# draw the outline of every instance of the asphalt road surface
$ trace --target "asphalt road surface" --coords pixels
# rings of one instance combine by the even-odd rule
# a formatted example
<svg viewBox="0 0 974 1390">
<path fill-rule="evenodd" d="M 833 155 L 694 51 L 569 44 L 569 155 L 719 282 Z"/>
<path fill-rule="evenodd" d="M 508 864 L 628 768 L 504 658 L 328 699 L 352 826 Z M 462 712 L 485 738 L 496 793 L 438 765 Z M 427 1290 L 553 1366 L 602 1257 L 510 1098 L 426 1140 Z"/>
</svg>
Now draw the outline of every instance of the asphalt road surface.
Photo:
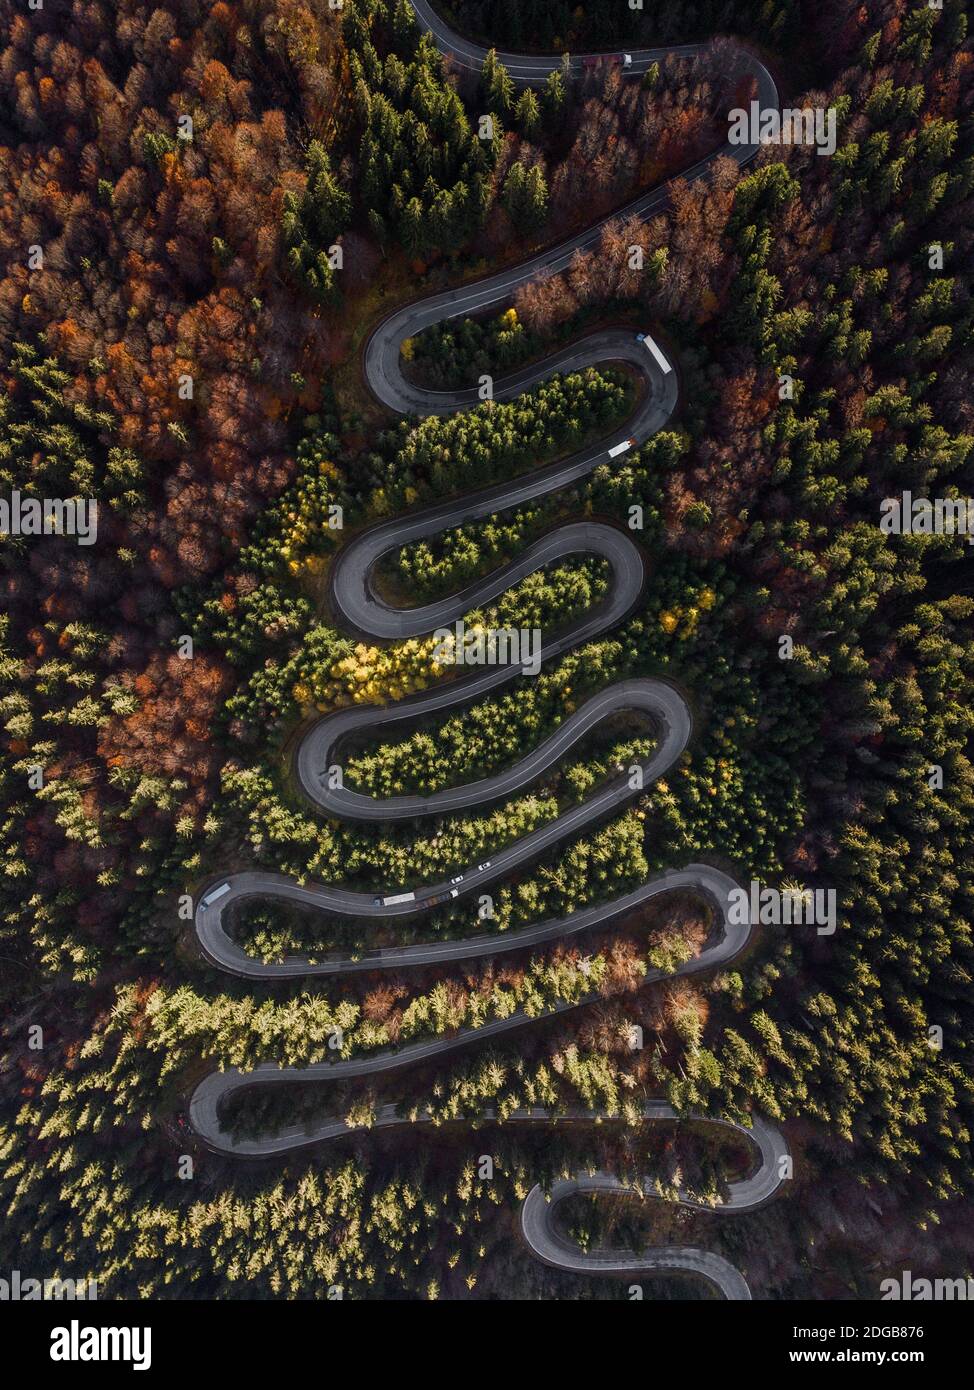
<svg viewBox="0 0 974 1390">
<path fill-rule="evenodd" d="M 520 665 L 486 666 L 389 707 L 353 707 L 323 717 L 306 732 L 296 755 L 297 777 L 306 796 L 328 815 L 354 820 L 401 821 L 483 807 L 513 795 L 538 779 L 599 722 L 624 710 L 649 715 L 658 733 L 639 786 L 626 771 L 603 786 L 594 796 L 453 879 L 416 888 L 408 900 L 391 903 L 401 886 L 374 895 L 254 870 L 214 879 L 198 894 L 195 922 L 200 947 L 211 963 L 246 979 L 269 980 L 469 960 L 565 937 L 614 919 L 662 893 L 680 890 L 702 896 L 714 916 L 709 945 L 675 973 L 687 975 L 730 962 L 746 944 L 751 927 L 729 922 L 727 904 L 734 882 L 712 866 L 696 864 L 664 874 L 627 895 L 520 930 L 311 960 L 301 955 L 266 964 L 246 954 L 226 931 L 227 910 L 248 898 L 275 898 L 330 913 L 386 920 L 478 891 L 624 806 L 677 761 L 693 732 L 690 711 L 680 691 L 659 680 L 620 681 L 592 697 L 516 765 L 477 782 L 432 793 L 377 800 L 344 787 L 334 776 L 345 740 L 354 735 L 409 724 L 428 715 L 457 710 L 491 692 L 532 678 Z M 577 554 L 601 556 L 610 568 L 609 596 L 569 627 L 546 637 L 540 650 L 543 663 L 617 626 L 636 608 L 645 580 L 642 554 L 625 531 L 589 520 L 561 527 L 525 549 L 517 559 L 458 594 L 418 608 L 393 609 L 375 592 L 375 567 L 388 552 L 569 486 L 612 462 L 608 450 L 629 440 L 637 447 L 668 423 L 678 402 L 678 373 L 662 347 L 622 330 L 603 330 L 495 383 L 494 399 L 509 400 L 553 374 L 624 361 L 643 378 L 644 389 L 628 426 L 600 444 L 520 478 L 372 527 L 345 546 L 332 569 L 331 598 L 337 617 L 349 628 L 377 640 L 399 640 L 449 626 L 536 570 Z M 268 1157 L 346 1134 L 350 1128 L 339 1118 L 248 1139 L 224 1127 L 220 1109 L 229 1096 L 252 1087 L 368 1076 L 402 1068 L 538 1021 L 519 1013 L 474 1029 L 385 1052 L 299 1068 L 265 1066 L 211 1073 L 196 1087 L 190 1102 L 190 1122 L 211 1149 L 238 1157 Z M 519 285 L 565 268 L 576 250 L 597 244 L 604 221 L 519 265 L 477 282 L 396 309 L 374 330 L 365 348 L 365 372 L 370 389 L 387 406 L 402 413 L 447 414 L 480 404 L 477 389 L 433 393 L 402 375 L 400 344 L 435 323 L 510 301 Z M 559 1182 L 548 1194 L 535 1186 L 523 1204 L 520 1230 L 534 1254 L 553 1267 L 585 1273 L 687 1272 L 701 1276 L 731 1299 L 751 1297 L 742 1275 L 714 1252 L 690 1248 L 584 1252 L 558 1234 L 551 1216 L 560 1201 L 578 1191 L 622 1191 L 625 1184 L 608 1173 L 594 1173 Z M 756 1148 L 760 1162 L 750 1178 L 730 1185 L 721 1213 L 747 1211 L 775 1194 L 787 1146 L 779 1133 L 757 1116 L 751 1129 L 738 1128 Z M 410 0 L 420 23 L 458 67 L 479 71 L 487 50 L 451 32 L 425 0 Z M 563 64 L 561 58 L 498 54 L 517 86 L 538 85 Z M 743 75 L 751 75 L 761 107 L 778 106 L 772 76 L 748 50 L 734 49 Z M 745 165 L 757 147 L 728 145 L 681 175 L 687 179 L 706 178 L 721 153 Z M 667 204 L 668 188 L 663 185 L 613 215 L 651 217 Z M 694 56 L 704 45 L 632 51 L 631 75 L 674 53 Z M 375 1126 L 411 1123 L 386 1104 L 376 1114 Z M 678 1119 L 664 1102 L 646 1102 L 647 1120 Z M 564 1119 L 535 1109 L 510 1118 L 529 1121 Z M 598 996 L 590 994 L 551 1012 L 558 1015 Z M 581 71 L 585 55 L 572 59 L 572 72 Z M 566 1118 L 593 1119 L 584 1111 Z"/>
</svg>

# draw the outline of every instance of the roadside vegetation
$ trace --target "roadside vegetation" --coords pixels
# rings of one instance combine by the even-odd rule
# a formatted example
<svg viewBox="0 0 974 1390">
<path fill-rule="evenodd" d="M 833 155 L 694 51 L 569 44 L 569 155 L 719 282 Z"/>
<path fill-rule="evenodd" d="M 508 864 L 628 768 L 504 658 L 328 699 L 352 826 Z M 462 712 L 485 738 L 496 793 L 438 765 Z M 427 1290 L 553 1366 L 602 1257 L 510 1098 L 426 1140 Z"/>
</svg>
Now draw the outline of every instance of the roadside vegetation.
<svg viewBox="0 0 974 1390">
<path fill-rule="evenodd" d="M 325 603 L 330 561 L 354 528 L 542 466 L 621 424 L 633 407 L 632 383 L 609 364 L 551 381 L 511 404 L 373 429 L 330 388 L 376 280 L 394 302 L 528 253 L 714 149 L 729 100 L 719 42 L 697 68 L 669 64 L 636 90 L 607 68 L 516 101 L 496 61 L 480 80 L 448 72 L 403 1 L 252 0 L 208 6 L 48 2 L 40 12 L 4 11 L 0 316 L 2 489 L 97 498 L 99 540 L 5 538 L 0 545 L 4 885 L 0 930 L 5 1011 L 0 1138 L 0 1254 L 9 1266 L 94 1275 L 106 1297 L 318 1297 L 333 1282 L 355 1297 L 578 1297 L 579 1282 L 537 1266 L 515 1241 L 509 1215 L 531 1185 L 586 1162 L 672 1181 L 677 1157 L 701 1191 L 716 1191 L 729 1165 L 698 1142 L 668 1153 L 635 1122 L 642 1096 L 736 1118 L 758 1106 L 795 1136 L 800 1198 L 704 1232 L 774 1296 L 876 1296 L 847 1248 L 869 1251 L 870 1268 L 971 1258 L 955 1204 L 971 1194 L 973 615 L 966 537 L 883 534 L 877 522 L 887 496 L 973 496 L 974 55 L 960 4 L 822 0 L 801 31 L 820 85 L 808 99 L 837 108 L 838 151 L 767 146 L 746 174 L 724 163 L 709 184 L 675 186 L 671 208 L 646 226 L 619 221 L 565 272 L 527 287 L 493 324 L 454 324 L 413 349 L 417 371 L 511 365 L 594 314 L 658 321 L 679 347 L 684 406 L 667 431 L 573 489 L 389 558 L 383 575 L 422 602 L 472 582 L 560 521 L 590 513 L 626 527 L 637 504 L 651 573 L 643 606 L 624 625 L 457 718 L 358 750 L 351 775 L 369 791 L 450 784 L 507 764 L 606 683 L 639 673 L 676 680 L 694 705 L 694 738 L 681 763 L 618 817 L 497 887 L 490 930 L 504 932 L 614 896 L 666 869 L 709 858 L 749 880 L 836 888 L 841 916 L 835 937 L 768 927 L 732 971 L 640 988 L 644 975 L 700 951 L 710 927 L 698 904 L 667 900 L 638 924 L 450 969 L 254 988 L 202 966 L 179 898 L 219 868 L 261 867 L 367 890 L 412 886 L 462 868 L 552 818 L 645 744 L 642 728 L 578 749 L 546 784 L 484 812 L 401 827 L 320 820 L 295 791 L 289 759 L 301 721 L 348 703 L 390 703 L 439 679 L 426 639 L 375 647 L 336 630 Z M 459 1127 L 360 1137 L 246 1173 L 201 1150 L 185 1126 L 186 1095 L 209 1067 L 322 1060 L 337 1026 L 345 1056 L 442 1034 L 517 1007 L 539 1015 L 513 1042 L 324 1100 L 366 1120 L 374 1102 L 400 1098 L 445 1120 L 533 1104 L 606 1106 L 621 1123 L 581 1134 Z M 459 19 L 513 45 L 529 23 L 544 42 L 616 41 L 602 2 L 584 9 L 464 0 Z M 606 577 L 584 558 L 529 579 L 495 603 L 498 621 L 558 624 L 598 602 Z M 314 924 L 258 905 L 237 930 L 257 955 L 370 947 L 359 924 Z M 662 43 L 701 23 L 787 45 L 794 5 L 669 7 Z M 614 1208 L 565 1214 L 583 1238 L 647 1232 Z M 396 937 L 404 942 L 483 931 L 467 910 L 450 908 Z M 280 1115 L 281 1099 L 255 1097 L 246 1123 Z M 596 998 L 552 1023 L 539 1016 L 591 992 Z M 479 1153 L 495 1155 L 495 1182 L 475 1176 Z M 646 253 L 639 273 L 621 255 L 633 243 Z M 490 141 L 476 133 L 484 109 L 496 117 Z M 197 1179 L 175 1177 L 191 1151 Z"/>
</svg>

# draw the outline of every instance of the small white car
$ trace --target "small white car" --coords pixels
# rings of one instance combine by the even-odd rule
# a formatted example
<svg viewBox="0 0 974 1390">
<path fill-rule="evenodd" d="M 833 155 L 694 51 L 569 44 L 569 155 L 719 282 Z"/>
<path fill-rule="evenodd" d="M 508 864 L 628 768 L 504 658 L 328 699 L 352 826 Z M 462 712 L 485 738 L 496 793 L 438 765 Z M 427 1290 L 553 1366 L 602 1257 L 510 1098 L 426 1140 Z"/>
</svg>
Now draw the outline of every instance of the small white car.
<svg viewBox="0 0 974 1390">
<path fill-rule="evenodd" d="M 462 882 L 464 877 L 462 874 L 451 879 L 451 884 L 458 884 Z"/>
<path fill-rule="evenodd" d="M 478 871 L 483 872 L 491 866 L 491 861 L 485 861 L 484 863 L 477 866 Z"/>
</svg>

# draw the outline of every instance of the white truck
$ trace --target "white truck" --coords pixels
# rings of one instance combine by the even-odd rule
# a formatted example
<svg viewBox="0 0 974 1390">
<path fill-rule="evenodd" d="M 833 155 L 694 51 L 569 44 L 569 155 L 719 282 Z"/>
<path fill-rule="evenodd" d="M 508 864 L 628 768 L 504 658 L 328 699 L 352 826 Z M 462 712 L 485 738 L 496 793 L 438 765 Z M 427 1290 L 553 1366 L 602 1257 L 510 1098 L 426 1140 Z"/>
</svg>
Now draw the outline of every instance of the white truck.
<svg viewBox="0 0 974 1390">
<path fill-rule="evenodd" d="M 202 900 L 202 907 L 207 907 L 230 892 L 230 884 L 226 882 L 205 895 Z"/>
<path fill-rule="evenodd" d="M 636 337 L 650 353 L 654 358 L 664 375 L 669 373 L 672 369 L 671 365 L 668 361 L 665 356 L 648 333 L 637 333 Z"/>
<path fill-rule="evenodd" d="M 636 439 L 630 438 L 608 449 L 608 458 L 614 458 L 626 452 L 636 445 Z"/>
</svg>

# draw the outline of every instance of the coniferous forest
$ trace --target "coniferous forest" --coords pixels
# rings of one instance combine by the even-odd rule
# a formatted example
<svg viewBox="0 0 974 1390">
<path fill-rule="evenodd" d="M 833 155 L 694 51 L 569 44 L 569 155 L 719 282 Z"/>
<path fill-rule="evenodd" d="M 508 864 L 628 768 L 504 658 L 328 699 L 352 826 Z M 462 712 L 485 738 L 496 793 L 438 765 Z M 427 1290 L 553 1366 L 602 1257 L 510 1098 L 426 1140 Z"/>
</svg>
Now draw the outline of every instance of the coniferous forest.
<svg viewBox="0 0 974 1390">
<path fill-rule="evenodd" d="M 884 1277 L 974 1275 L 971 1138 L 974 1121 L 974 550 L 964 529 L 884 530 L 885 500 L 974 498 L 974 43 L 961 0 L 768 0 L 764 5 L 456 0 L 434 6 L 455 31 L 501 51 L 557 54 L 701 44 L 629 77 L 619 61 L 560 66 L 539 86 L 519 87 L 493 51 L 479 72 L 443 56 L 406 0 L 45 0 L 41 9 L 0 0 L 0 498 L 94 498 L 98 539 L 10 533 L 0 537 L 2 888 L 0 895 L 0 1267 L 97 1279 L 102 1298 L 421 1299 L 626 1298 L 626 1281 L 549 1268 L 524 1247 L 517 1216 L 528 1190 L 589 1168 L 640 1178 L 653 1199 L 571 1197 L 556 1221 L 580 1248 L 703 1245 L 744 1271 L 754 1299 L 876 1300 Z M 431 633 L 380 641 L 343 623 L 332 586 L 337 557 L 369 527 L 529 474 L 627 433 L 647 388 L 626 360 L 575 367 L 456 413 L 395 415 L 369 389 L 362 366 L 371 332 L 395 308 L 514 267 L 607 217 L 593 243 L 481 314 L 448 317 L 402 341 L 402 374 L 419 389 L 447 392 L 519 371 L 594 334 L 653 330 L 679 369 L 679 404 L 664 428 L 566 486 L 389 551 L 373 574 L 382 601 L 406 610 L 462 592 L 568 523 L 589 518 L 626 533 L 646 565 L 640 601 L 609 629 L 443 716 L 358 734 L 345 751 L 346 787 L 375 798 L 431 794 L 500 775 L 614 682 L 661 679 L 685 693 L 694 733 L 676 763 L 624 806 L 495 881 L 489 921 L 461 894 L 417 915 L 375 920 L 256 897 L 229 911 L 231 939 L 259 962 L 497 935 L 497 951 L 451 962 L 253 981 L 223 971 L 198 949 L 193 912 L 206 885 L 252 869 L 377 896 L 453 879 L 562 816 L 660 744 L 653 721 L 619 713 L 589 731 L 527 787 L 462 812 L 399 821 L 328 816 L 309 803 L 294 769 L 297 744 L 320 715 L 411 699 L 447 683 Z M 213 1151 L 193 1129 L 188 1098 L 210 1071 L 260 1065 L 362 1059 L 523 1013 L 528 1024 L 397 1071 L 242 1093 L 226 1121 L 242 1137 L 338 1115 L 356 1126 L 346 1137 L 250 1163 Z M 671 868 L 702 862 L 749 883 L 836 894 L 835 931 L 767 924 L 721 969 L 678 973 L 713 940 L 709 911 L 693 893 L 667 894 L 588 930 L 519 947 L 517 932 L 618 898 Z M 579 551 L 543 565 L 464 613 L 468 628 L 565 630 L 608 600 L 615 579 L 605 559 Z M 760 55 L 787 106 L 835 110 L 836 150 L 768 142 L 746 166 L 721 156 L 706 180 L 681 177 L 727 140 L 727 111 L 752 99 L 742 52 Z M 724 1220 L 715 1210 L 750 1162 L 741 1136 L 698 1117 L 748 1122 L 758 1111 L 785 1136 L 795 1169 L 774 1201 Z M 505 1124 L 528 1107 L 599 1112 L 599 1124 Z M 645 1278 L 655 1299 L 707 1298 L 699 1282 Z M 646 219 L 627 204 L 670 180 L 671 197 Z M 687 1119 L 646 1126 L 643 1105 L 656 1098 Z M 414 1125 L 374 1125 L 389 1103 Z"/>
</svg>

